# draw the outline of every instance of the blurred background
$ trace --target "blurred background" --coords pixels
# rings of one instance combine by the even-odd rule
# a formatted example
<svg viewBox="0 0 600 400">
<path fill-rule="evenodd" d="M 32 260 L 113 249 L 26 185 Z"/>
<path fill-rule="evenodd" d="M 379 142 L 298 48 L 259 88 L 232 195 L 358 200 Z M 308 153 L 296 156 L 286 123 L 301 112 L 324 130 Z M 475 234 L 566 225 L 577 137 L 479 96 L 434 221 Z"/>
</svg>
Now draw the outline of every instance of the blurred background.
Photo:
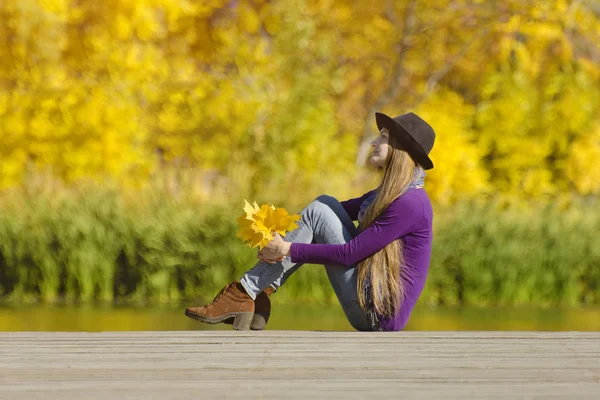
<svg viewBox="0 0 600 400">
<path fill-rule="evenodd" d="M 434 245 L 428 282 L 406 329 L 600 330 L 600 1 L 596 0 L 335 0 L 103 0 L 1 0 L 0 9 L 0 330 L 60 330 L 231 329 L 200 324 L 183 316 L 185 306 L 207 303 L 226 282 L 238 277 L 256 261 L 256 250 L 245 247 L 235 235 L 244 200 L 277 205 L 295 214 L 321 193 L 345 200 L 375 188 L 382 176 L 365 165 L 376 131 L 374 111 L 395 115 L 414 110 L 432 125 L 438 135 L 431 156 L 436 167 L 427 173 L 425 186 L 434 204 Z M 273 298 L 274 308 L 269 329 L 350 329 L 321 266 L 304 265 Z"/>
</svg>

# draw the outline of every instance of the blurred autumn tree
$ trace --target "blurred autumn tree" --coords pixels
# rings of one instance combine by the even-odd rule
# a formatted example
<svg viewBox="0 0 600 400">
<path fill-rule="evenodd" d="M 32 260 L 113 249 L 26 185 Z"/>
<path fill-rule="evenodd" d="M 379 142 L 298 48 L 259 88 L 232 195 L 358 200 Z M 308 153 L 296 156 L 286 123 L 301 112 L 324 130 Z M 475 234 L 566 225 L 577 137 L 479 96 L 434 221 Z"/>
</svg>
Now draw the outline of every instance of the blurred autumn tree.
<svg viewBox="0 0 600 400">
<path fill-rule="evenodd" d="M 600 184 L 600 4 L 592 0 L 507 0 L 500 2 L 468 0 L 336 0 L 227 1 L 223 0 L 21 0 L 0 2 L 0 188 L 19 184 L 27 171 L 47 170 L 70 183 L 85 178 L 113 178 L 127 186 L 143 182 L 167 166 L 198 171 L 203 180 L 216 175 L 232 190 L 286 197 L 302 186 L 311 194 L 353 177 L 365 160 L 375 130 L 373 111 L 383 111 L 395 115 L 413 109 L 431 123 L 438 135 L 432 155 L 436 168 L 428 174 L 428 190 L 436 202 L 445 203 L 482 193 L 504 193 L 519 199 L 561 194 L 598 195 Z"/>
</svg>

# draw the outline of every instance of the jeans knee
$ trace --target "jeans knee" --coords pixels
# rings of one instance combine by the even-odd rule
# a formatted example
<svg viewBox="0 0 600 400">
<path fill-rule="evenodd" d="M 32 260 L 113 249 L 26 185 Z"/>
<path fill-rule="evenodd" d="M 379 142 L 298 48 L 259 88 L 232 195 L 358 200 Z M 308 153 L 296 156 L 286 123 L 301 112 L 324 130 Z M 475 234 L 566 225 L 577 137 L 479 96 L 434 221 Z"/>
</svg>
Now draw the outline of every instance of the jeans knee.
<svg viewBox="0 0 600 400">
<path fill-rule="evenodd" d="M 335 213 L 341 206 L 340 202 L 336 198 L 332 196 L 326 195 L 319 195 L 315 200 L 310 203 L 310 207 L 318 212 L 325 213 L 331 213 L 331 212 Z"/>
<path fill-rule="evenodd" d="M 332 205 L 336 204 L 340 204 L 340 202 L 334 197 L 329 195 L 325 195 L 325 194 L 317 197 L 313 202 L 317 202 L 331 206 Z"/>
<path fill-rule="evenodd" d="M 333 209 L 332 208 L 333 200 L 338 201 L 334 197 L 325 195 L 319 196 L 309 204 L 307 208 L 314 212 L 321 214 L 326 213 L 331 213 Z"/>
</svg>

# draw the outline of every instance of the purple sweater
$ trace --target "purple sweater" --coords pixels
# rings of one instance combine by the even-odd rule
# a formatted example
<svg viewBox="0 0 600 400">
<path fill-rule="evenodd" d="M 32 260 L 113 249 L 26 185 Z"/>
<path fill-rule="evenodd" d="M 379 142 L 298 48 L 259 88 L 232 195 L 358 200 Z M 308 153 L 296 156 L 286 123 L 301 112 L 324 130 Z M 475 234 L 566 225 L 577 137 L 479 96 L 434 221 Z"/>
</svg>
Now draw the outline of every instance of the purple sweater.
<svg viewBox="0 0 600 400">
<path fill-rule="evenodd" d="M 345 244 L 315 244 L 291 243 L 291 256 L 292 262 L 339 265 L 350 266 L 370 256 L 383 248 L 394 240 L 399 238 L 403 241 L 405 263 L 402 267 L 403 273 L 402 280 L 404 285 L 405 297 L 400 309 L 393 318 L 382 319 L 382 327 L 384 331 L 398 331 L 404 328 L 414 306 L 424 287 L 428 272 L 430 260 L 432 240 L 432 224 L 433 214 L 431 204 L 425 191 L 421 188 L 414 188 L 408 190 L 404 195 L 393 201 L 390 205 L 376 220 L 372 225 Z M 360 197 L 341 202 L 348 214 L 353 220 L 357 220 L 359 210 L 362 203 L 372 191 Z"/>
</svg>

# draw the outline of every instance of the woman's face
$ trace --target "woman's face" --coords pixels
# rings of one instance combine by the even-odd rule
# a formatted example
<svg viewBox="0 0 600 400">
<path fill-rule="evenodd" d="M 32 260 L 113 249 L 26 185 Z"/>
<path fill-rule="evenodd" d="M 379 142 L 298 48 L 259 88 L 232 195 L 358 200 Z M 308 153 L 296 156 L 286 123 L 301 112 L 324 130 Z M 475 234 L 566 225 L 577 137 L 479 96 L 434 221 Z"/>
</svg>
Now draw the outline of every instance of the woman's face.
<svg viewBox="0 0 600 400">
<path fill-rule="evenodd" d="M 371 142 L 373 149 L 372 154 L 369 160 L 370 164 L 376 167 L 384 167 L 388 156 L 389 148 L 389 132 L 386 128 L 382 128 L 379 135 L 376 139 Z"/>
</svg>

